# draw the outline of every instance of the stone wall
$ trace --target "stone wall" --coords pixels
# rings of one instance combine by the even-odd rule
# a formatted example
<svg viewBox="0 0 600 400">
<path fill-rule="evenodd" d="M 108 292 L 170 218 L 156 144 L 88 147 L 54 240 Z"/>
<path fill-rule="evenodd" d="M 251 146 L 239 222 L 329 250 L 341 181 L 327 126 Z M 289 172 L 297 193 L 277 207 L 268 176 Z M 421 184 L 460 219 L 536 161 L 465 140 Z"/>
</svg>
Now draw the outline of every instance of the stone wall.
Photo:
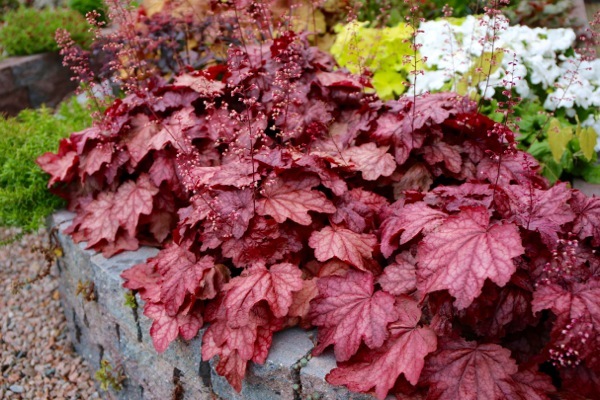
<svg viewBox="0 0 600 400">
<path fill-rule="evenodd" d="M 133 309 L 124 304 L 126 290 L 122 288 L 120 273 L 134 264 L 142 262 L 157 253 L 157 249 L 146 247 L 134 252 L 125 252 L 108 259 L 92 251 L 85 250 L 85 244 L 76 244 L 62 232 L 69 224 L 74 215 L 66 212 L 60 212 L 53 215 L 49 222 L 51 226 L 58 228 L 58 236 L 64 254 L 59 260 L 61 301 L 67 318 L 70 337 L 77 352 L 87 359 L 93 374 L 100 368 L 101 360 L 106 359 L 112 367 L 121 368 L 126 379 L 120 391 L 110 391 L 113 398 L 130 400 L 145 399 L 170 400 L 190 399 L 306 400 L 311 399 L 368 400 L 374 397 L 352 393 L 342 387 L 333 387 L 325 382 L 324 377 L 336 364 L 331 353 L 299 362 L 307 357 L 313 346 L 313 333 L 294 328 L 276 334 L 267 360 L 264 365 L 250 364 L 241 394 L 236 393 L 227 382 L 214 371 L 213 363 L 202 361 L 200 353 L 201 338 L 197 337 L 189 342 L 178 340 L 170 345 L 167 351 L 159 356 L 154 349 L 149 334 L 150 321 L 142 314 L 141 299 L 137 298 L 140 307 Z M 96 300 L 86 302 L 81 295 L 76 295 L 77 286 L 93 281 Z"/>
<path fill-rule="evenodd" d="M 62 99 L 76 88 L 76 84 L 70 80 L 71 73 L 62 65 L 60 56 L 56 53 L 46 53 L 35 55 L 9 58 L 0 62 L 0 114 L 13 115 L 26 108 L 37 108 L 44 104 L 50 107 L 56 106 Z"/>
</svg>

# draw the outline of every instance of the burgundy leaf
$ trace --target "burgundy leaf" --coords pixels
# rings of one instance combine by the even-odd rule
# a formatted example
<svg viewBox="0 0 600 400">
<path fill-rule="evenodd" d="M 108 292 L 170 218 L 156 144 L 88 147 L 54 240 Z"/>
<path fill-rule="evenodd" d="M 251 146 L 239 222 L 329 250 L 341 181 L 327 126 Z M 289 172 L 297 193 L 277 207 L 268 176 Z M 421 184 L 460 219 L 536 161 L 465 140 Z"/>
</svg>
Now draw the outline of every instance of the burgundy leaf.
<svg viewBox="0 0 600 400">
<path fill-rule="evenodd" d="M 341 363 L 325 377 L 328 382 L 335 385 L 345 385 L 353 391 L 367 392 L 374 387 L 377 398 L 384 400 L 388 393 L 394 386 L 399 376 L 403 374 L 412 385 L 416 385 L 424 365 L 426 356 L 437 348 L 437 337 L 429 327 L 418 327 L 420 312 L 415 302 L 410 300 L 404 300 L 397 309 L 400 315 L 399 321 L 392 324 L 390 328 L 391 332 L 390 337 L 379 349 L 359 352 L 358 357 L 354 358 L 349 362 Z"/>
<path fill-rule="evenodd" d="M 392 155 L 388 153 L 389 146 L 379 147 L 374 143 L 370 142 L 360 146 L 351 147 L 343 151 L 343 156 L 348 158 L 355 165 L 357 170 L 361 172 L 364 179 L 370 181 L 376 180 L 381 176 L 389 176 L 396 170 L 396 163 Z"/>
<path fill-rule="evenodd" d="M 416 280 L 417 282 L 415 264 L 416 260 L 408 253 L 401 253 L 396 256 L 395 262 L 385 267 L 383 274 L 379 277 L 378 282 L 381 286 L 383 290 L 393 295 L 398 295 L 410 293 L 416 289 Z"/>
<path fill-rule="evenodd" d="M 190 88 L 204 97 L 211 97 L 222 94 L 225 87 L 224 83 L 217 81 L 211 80 L 201 75 L 195 76 L 187 74 L 185 75 L 177 76 L 173 84 L 177 86 L 189 87 Z"/>
<path fill-rule="evenodd" d="M 289 263 L 282 263 L 271 266 L 268 270 L 263 266 L 258 265 L 248 269 L 239 277 L 233 278 L 224 288 L 227 292 L 224 302 L 224 306 L 227 310 L 227 317 L 231 324 L 239 325 L 246 325 L 252 307 L 264 299 L 269 305 L 275 317 L 282 317 L 286 316 L 292 303 L 292 292 L 302 290 L 303 282 L 301 278 L 301 271 L 295 266 Z"/>
<path fill-rule="evenodd" d="M 302 250 L 303 245 L 299 238 L 294 231 L 289 230 L 284 226 L 280 226 L 276 221 L 262 217 L 255 217 L 251 222 L 247 231 L 240 239 L 233 238 L 225 240 L 222 245 L 222 250 L 223 256 L 231 258 L 235 266 L 240 267 L 244 267 L 252 264 L 261 261 L 267 264 L 272 264 L 282 259 L 286 256 Z"/>
<path fill-rule="evenodd" d="M 187 314 L 178 314 L 175 316 L 169 316 L 164 307 L 160 304 L 147 303 L 144 309 L 144 314 L 153 320 L 150 332 L 154 346 L 157 352 L 161 353 L 165 351 L 171 342 L 175 340 L 179 335 L 186 340 L 190 340 L 196 336 L 203 323 L 201 315 L 199 311 L 194 309 L 190 310 Z"/>
<path fill-rule="evenodd" d="M 417 288 L 424 293 L 447 289 L 456 299 L 455 306 L 460 309 L 466 308 L 481 292 L 485 279 L 489 279 L 503 287 L 517 269 L 513 258 L 523 254 L 524 250 L 517 227 L 511 224 L 489 224 L 489 211 L 482 207 L 464 208 L 458 215 L 450 217 L 435 231 L 424 237 L 418 248 Z"/>
<path fill-rule="evenodd" d="M 425 381 L 430 387 L 428 398 L 443 400 L 454 400 L 458 399 L 473 400 L 485 399 L 493 400 L 520 399 L 517 389 L 517 385 L 511 381 L 511 375 L 516 374 L 518 370 L 515 362 L 510 356 L 510 351 L 495 344 L 481 344 L 460 340 L 442 340 L 440 349 L 428 359 L 423 372 Z"/>
<path fill-rule="evenodd" d="M 447 218 L 447 214 L 441 211 L 433 209 L 423 202 L 405 205 L 401 204 L 404 202 L 400 201 L 392 205 L 393 214 L 384 220 L 381 227 L 381 251 L 387 258 L 398 248 L 398 244 L 405 244 L 422 232 L 426 234 L 430 232 L 436 228 Z"/>
<path fill-rule="evenodd" d="M 574 222 L 573 230 L 582 240 L 588 237 L 592 237 L 594 246 L 600 246 L 600 197 L 589 197 L 579 191 L 573 191 L 572 202 L 572 209 L 576 216 Z"/>
<path fill-rule="evenodd" d="M 307 211 L 313 211 L 325 213 L 331 213 L 335 212 L 335 207 L 326 197 L 321 191 L 310 189 L 320 184 L 318 178 L 309 176 L 301 179 L 275 179 L 264 184 L 261 193 L 264 198 L 259 199 L 257 203 L 257 213 L 260 215 L 268 215 L 273 217 L 277 222 L 281 223 L 288 219 L 296 222 L 302 225 L 310 225 L 312 220 Z"/>
<path fill-rule="evenodd" d="M 62 139 L 60 142 L 58 154 L 54 154 L 49 152 L 45 153 L 37 158 L 36 163 L 47 173 L 51 175 L 48 185 L 50 187 L 59 182 L 69 182 L 74 175 L 79 159 L 77 154 L 74 150 L 71 141 L 68 139 Z"/>
<path fill-rule="evenodd" d="M 423 147 L 420 151 L 425 161 L 431 165 L 435 165 L 437 163 L 443 163 L 447 170 L 453 173 L 460 173 L 462 166 L 462 158 L 458 147 L 446 143 L 440 140 L 439 140 L 434 143 Z"/>
<path fill-rule="evenodd" d="M 196 256 L 191 252 L 175 244 L 171 244 L 161 251 L 154 260 L 160 273 L 164 276 L 161 287 L 161 302 L 165 305 L 165 310 L 169 316 L 176 315 L 184 301 L 186 295 L 193 295 L 200 289 L 203 278 L 206 272 L 215 266 L 213 257 L 205 256 L 197 260 Z"/>
<path fill-rule="evenodd" d="M 378 216 L 382 210 L 389 205 L 386 198 L 372 192 L 359 188 L 355 188 L 345 193 L 338 201 L 335 205 L 337 210 L 331 217 L 331 221 L 336 224 L 340 224 L 345 223 L 348 228 L 358 233 L 364 232 L 366 230 L 374 230 L 378 225 Z"/>
<path fill-rule="evenodd" d="M 574 220 L 575 216 L 568 203 L 572 195 L 571 191 L 566 185 L 566 183 L 560 183 L 547 190 L 541 190 L 518 185 L 510 185 L 503 187 L 509 197 L 514 218 L 516 223 L 529 231 L 538 231 L 549 248 L 557 247 L 558 233 L 563 225 Z"/>
<path fill-rule="evenodd" d="M 365 271 L 364 259 L 372 259 L 372 253 L 377 242 L 375 235 L 369 234 L 359 234 L 347 229 L 332 226 L 328 226 L 318 231 L 313 232 L 309 239 L 309 246 L 315 250 L 315 256 L 318 260 L 323 262 L 336 257 L 341 260 L 347 262 L 360 269 Z"/>
<path fill-rule="evenodd" d="M 337 361 L 346 361 L 357 351 L 362 341 L 369 347 L 373 349 L 380 347 L 388 336 L 387 325 L 398 317 L 394 308 L 394 297 L 386 293 L 379 291 L 374 293 L 373 280 L 373 274 L 354 271 L 349 271 L 345 277 L 334 276 L 320 279 L 316 282 L 320 293 L 312 302 L 310 314 L 314 325 L 331 329 L 331 343 L 333 343 Z M 316 347 L 313 353 L 317 354 L 323 351 L 328 343 Z"/>
</svg>

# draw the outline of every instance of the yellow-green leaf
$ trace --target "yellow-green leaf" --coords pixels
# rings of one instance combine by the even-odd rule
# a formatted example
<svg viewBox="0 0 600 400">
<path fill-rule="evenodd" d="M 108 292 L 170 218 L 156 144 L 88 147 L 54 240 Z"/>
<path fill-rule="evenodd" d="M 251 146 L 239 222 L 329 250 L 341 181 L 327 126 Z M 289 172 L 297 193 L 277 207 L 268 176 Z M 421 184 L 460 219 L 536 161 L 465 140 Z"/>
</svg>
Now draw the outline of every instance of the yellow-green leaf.
<svg viewBox="0 0 600 400">
<path fill-rule="evenodd" d="M 579 140 L 580 148 L 585 158 L 590 161 L 595 153 L 594 147 L 595 147 L 597 140 L 597 134 L 593 127 L 581 128 L 578 127 L 577 132 L 577 136 Z"/>
<path fill-rule="evenodd" d="M 459 95 L 467 95 L 469 88 L 475 88 L 490 75 L 496 72 L 503 60 L 504 53 L 501 49 L 497 49 L 494 53 L 488 52 L 484 53 L 479 57 L 473 60 L 473 65 L 469 71 L 465 74 L 462 77 L 456 84 L 456 90 Z"/>
<path fill-rule="evenodd" d="M 556 162 L 560 162 L 562 156 L 566 149 L 568 143 L 573 137 L 573 132 L 571 128 L 567 127 L 561 127 L 559 120 L 555 118 L 551 119 L 547 133 L 549 146 L 552 153 L 553 158 Z"/>
</svg>

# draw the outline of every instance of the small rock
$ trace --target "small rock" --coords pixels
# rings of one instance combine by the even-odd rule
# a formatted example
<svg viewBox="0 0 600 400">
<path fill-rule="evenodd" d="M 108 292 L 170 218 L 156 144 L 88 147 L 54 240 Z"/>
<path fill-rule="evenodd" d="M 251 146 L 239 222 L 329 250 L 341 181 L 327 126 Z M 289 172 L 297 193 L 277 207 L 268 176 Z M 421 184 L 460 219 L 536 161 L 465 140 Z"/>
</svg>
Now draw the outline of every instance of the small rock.
<svg viewBox="0 0 600 400">
<path fill-rule="evenodd" d="M 23 386 L 17 385 L 13 385 L 9 387 L 10 388 L 8 389 L 14 393 L 22 393 L 24 390 Z"/>
</svg>

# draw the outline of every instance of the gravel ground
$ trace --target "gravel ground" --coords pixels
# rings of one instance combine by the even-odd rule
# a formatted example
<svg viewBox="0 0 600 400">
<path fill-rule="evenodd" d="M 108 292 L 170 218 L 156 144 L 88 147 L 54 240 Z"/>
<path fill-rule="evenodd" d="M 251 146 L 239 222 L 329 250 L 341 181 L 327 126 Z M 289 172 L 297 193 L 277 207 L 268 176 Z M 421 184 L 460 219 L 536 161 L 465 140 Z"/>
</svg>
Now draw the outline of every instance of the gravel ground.
<svg viewBox="0 0 600 400">
<path fill-rule="evenodd" d="M 13 294 L 11 290 L 13 282 L 33 277 L 45 268 L 46 264 L 44 257 L 40 252 L 31 252 L 31 247 L 47 244 L 48 236 L 45 231 L 25 236 L 20 240 L 9 245 L 0 246 L 0 399 L 100 399 L 88 370 L 86 362 L 74 352 L 68 338 L 65 318 L 59 300 L 57 267 L 52 267 L 50 275 L 37 282 L 27 285 L 17 294 Z M 14 230 L 0 229 L 0 241 L 14 234 Z"/>
</svg>

